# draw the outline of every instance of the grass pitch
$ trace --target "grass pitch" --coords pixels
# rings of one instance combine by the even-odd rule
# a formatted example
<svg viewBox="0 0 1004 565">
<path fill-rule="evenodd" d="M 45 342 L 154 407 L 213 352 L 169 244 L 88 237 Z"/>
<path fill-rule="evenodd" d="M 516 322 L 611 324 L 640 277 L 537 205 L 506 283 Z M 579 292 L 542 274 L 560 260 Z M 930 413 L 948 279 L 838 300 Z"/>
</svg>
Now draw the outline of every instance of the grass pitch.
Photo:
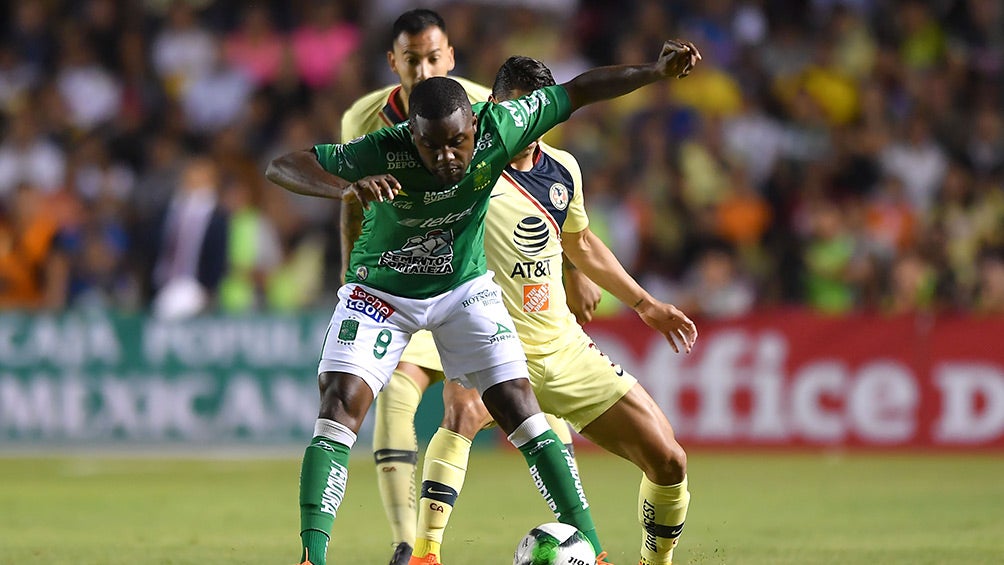
<svg viewBox="0 0 1004 565">
<path fill-rule="evenodd" d="M 1004 564 L 1004 458 L 995 456 L 927 455 L 853 455 L 849 456 L 699 453 L 690 456 L 691 509 L 676 560 L 679 564 L 796 565 L 827 564 Z M 297 454 L 287 458 L 255 459 L 97 458 L 90 457 L 0 458 L 0 565 L 36 563 L 88 565 L 147 564 L 253 564 L 292 565 L 298 555 Z M 533 487 L 522 459 L 516 451 L 477 450 L 472 457 L 467 483 L 447 534 L 444 559 L 448 565 L 509 564 L 515 544 L 532 526 L 552 519 Z M 631 465 L 602 453 L 579 453 L 580 468 L 599 531 L 614 564 L 635 565 L 640 536 L 635 512 L 639 474 Z M 348 491 L 336 522 L 329 564 L 385 565 L 391 550 L 368 454 L 355 451 Z"/>
</svg>

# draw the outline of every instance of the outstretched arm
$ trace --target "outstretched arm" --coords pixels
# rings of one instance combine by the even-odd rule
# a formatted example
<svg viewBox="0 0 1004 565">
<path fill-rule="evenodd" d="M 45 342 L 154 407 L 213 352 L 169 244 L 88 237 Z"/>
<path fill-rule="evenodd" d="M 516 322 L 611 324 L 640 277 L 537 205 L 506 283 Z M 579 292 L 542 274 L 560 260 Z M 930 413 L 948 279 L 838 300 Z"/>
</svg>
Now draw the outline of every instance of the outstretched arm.
<svg viewBox="0 0 1004 565">
<path fill-rule="evenodd" d="M 631 92 L 643 86 L 671 77 L 683 78 L 688 75 L 702 57 L 692 42 L 669 40 L 664 45 L 657 61 L 653 63 L 637 65 L 622 65 L 602 67 L 589 70 L 562 84 L 569 97 L 572 112 L 585 105 L 604 100 L 615 98 Z"/>
<path fill-rule="evenodd" d="M 583 273 L 623 302 L 632 307 L 646 324 L 663 334 L 676 352 L 680 352 L 680 345 L 689 354 L 697 337 L 696 325 L 681 311 L 673 305 L 658 301 L 640 286 L 626 271 L 606 245 L 587 228 L 580 232 L 562 233 L 562 246 L 565 253 Z"/>
<path fill-rule="evenodd" d="M 309 196 L 342 199 L 348 194 L 355 195 L 364 208 L 368 208 L 369 202 L 391 200 L 400 190 L 400 184 L 393 176 L 386 174 L 365 177 L 354 183 L 330 173 L 323 168 L 312 150 L 303 150 L 290 153 L 274 159 L 269 163 L 265 174 L 270 181 L 292 192 Z"/>
</svg>

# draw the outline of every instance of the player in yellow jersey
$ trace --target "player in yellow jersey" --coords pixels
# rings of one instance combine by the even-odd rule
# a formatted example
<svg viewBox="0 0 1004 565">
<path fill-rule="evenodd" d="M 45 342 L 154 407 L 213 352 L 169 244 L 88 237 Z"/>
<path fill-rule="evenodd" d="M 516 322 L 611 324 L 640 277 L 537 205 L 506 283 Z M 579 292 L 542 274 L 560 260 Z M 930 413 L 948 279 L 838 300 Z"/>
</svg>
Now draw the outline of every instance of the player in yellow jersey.
<svg viewBox="0 0 1004 565">
<path fill-rule="evenodd" d="M 673 306 L 657 301 L 633 280 L 602 241 L 589 230 L 583 202 L 581 172 L 575 159 L 568 153 L 538 143 L 517 154 L 494 187 L 486 220 L 485 243 L 489 271 L 493 271 L 527 356 L 531 382 L 542 409 L 565 418 L 573 427 L 599 446 L 634 463 L 643 471 L 638 502 L 638 518 L 643 530 L 640 557 L 641 565 L 668 565 L 685 520 L 690 498 L 687 486 L 686 457 L 666 416 L 636 379 L 611 362 L 594 345 L 565 305 L 561 282 L 562 251 L 584 273 L 634 309 L 649 326 L 658 329 L 661 320 L 684 315 Z M 414 565 L 438 564 L 443 532 L 465 477 L 441 453 L 457 461 L 456 446 L 443 448 L 439 442 L 457 435 L 441 428 L 430 444 L 425 458 Z M 493 87 L 493 100 L 503 102 L 556 83 L 545 65 L 528 57 L 512 57 L 501 67 Z M 679 336 L 666 336 L 675 350 Z"/>
<path fill-rule="evenodd" d="M 392 531 L 394 550 L 390 565 L 403 565 L 409 562 L 415 540 L 416 506 L 415 479 L 418 451 L 414 425 L 414 419 L 423 393 L 431 384 L 444 380 L 443 368 L 430 332 L 422 331 L 414 335 L 390 381 L 377 399 L 373 450 L 379 490 Z M 418 9 L 401 14 L 392 27 L 392 49 L 387 54 L 389 67 L 400 78 L 400 84 L 379 89 L 360 98 L 343 114 L 341 137 L 343 143 L 384 127 L 406 121 L 408 113 L 407 100 L 414 86 L 429 77 L 447 75 L 454 67 L 453 49 L 448 40 L 445 22 L 435 11 Z M 471 440 L 491 419 L 476 390 L 448 383 L 444 388 L 444 428 L 455 431 L 457 436 L 442 443 L 439 458 L 459 473 L 461 482 Z M 343 201 L 341 218 L 343 273 L 354 243 L 358 239 L 362 216 L 361 206 L 355 201 Z M 568 279 L 572 301 L 579 316 L 589 316 L 588 307 L 599 299 L 599 293 L 594 284 L 579 273 L 571 273 Z M 462 78 L 452 77 L 464 87 L 472 103 L 487 101 L 491 92 L 488 88 Z M 549 416 L 549 422 L 567 448 L 571 449 L 571 436 L 566 423 Z"/>
</svg>

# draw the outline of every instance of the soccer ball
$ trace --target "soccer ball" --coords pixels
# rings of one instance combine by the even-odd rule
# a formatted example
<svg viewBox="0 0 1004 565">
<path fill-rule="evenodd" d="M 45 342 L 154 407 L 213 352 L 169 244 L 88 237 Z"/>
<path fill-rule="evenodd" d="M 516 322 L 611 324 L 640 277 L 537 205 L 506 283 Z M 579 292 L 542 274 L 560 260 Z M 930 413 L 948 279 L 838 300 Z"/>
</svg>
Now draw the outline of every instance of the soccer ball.
<svg viewBox="0 0 1004 565">
<path fill-rule="evenodd" d="M 560 523 L 546 523 L 532 529 L 520 542 L 516 549 L 513 565 L 596 565 L 596 554 L 591 544 L 584 534 L 571 525 Z"/>
</svg>

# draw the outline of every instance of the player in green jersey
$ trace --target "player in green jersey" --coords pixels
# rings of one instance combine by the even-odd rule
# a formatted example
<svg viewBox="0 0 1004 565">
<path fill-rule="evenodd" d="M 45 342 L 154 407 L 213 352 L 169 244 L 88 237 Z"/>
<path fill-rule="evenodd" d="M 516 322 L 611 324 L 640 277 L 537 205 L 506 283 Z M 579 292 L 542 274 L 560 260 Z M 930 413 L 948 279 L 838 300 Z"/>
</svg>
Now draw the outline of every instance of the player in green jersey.
<svg viewBox="0 0 1004 565">
<path fill-rule="evenodd" d="M 381 501 L 391 529 L 394 550 L 389 565 L 407 565 L 416 539 L 416 507 L 415 474 L 418 456 L 415 417 L 424 392 L 433 384 L 445 380 L 443 368 L 430 331 L 420 331 L 413 335 L 390 379 L 377 398 L 374 417 L 373 452 Z M 341 117 L 341 142 L 345 143 L 386 126 L 407 121 L 408 96 L 415 85 L 432 76 L 445 76 L 454 69 L 454 56 L 443 18 L 434 11 L 419 8 L 401 14 L 392 25 L 390 49 L 387 54 L 388 65 L 399 78 L 399 83 L 381 88 L 361 97 Z M 450 482 L 462 482 L 466 470 L 470 441 L 491 419 L 476 390 L 448 383 L 443 388 L 444 413 L 441 428 L 445 431 L 437 433 L 432 455 L 450 475 Z M 557 284 L 564 284 L 569 306 L 577 316 L 587 320 L 600 296 L 598 287 L 578 271 L 570 271 Z M 363 214 L 358 200 L 342 201 L 340 226 L 344 277 L 352 249 L 360 233 Z M 462 78 L 453 76 L 463 86 L 472 103 L 488 101 L 490 89 Z M 569 451 L 573 454 L 571 434 L 567 423 L 547 414 L 550 424 Z M 424 556 L 437 548 L 421 548 Z M 443 504 L 444 514 L 449 510 L 450 504 Z"/>
<path fill-rule="evenodd" d="M 369 405 L 390 376 L 411 334 L 420 329 L 432 329 L 447 377 L 478 389 L 489 412 L 526 459 L 535 480 L 557 519 L 583 530 L 599 553 L 599 542 L 574 466 L 568 463 L 559 439 L 546 423 L 530 385 L 525 359 L 497 286 L 486 267 L 483 242 L 484 218 L 492 187 L 508 162 L 528 145 L 583 105 L 616 97 L 665 78 L 687 75 L 701 56 L 692 45 L 669 40 L 655 63 L 606 67 L 590 70 L 564 84 L 538 90 L 514 101 L 471 106 L 460 84 L 448 78 L 429 78 L 415 87 L 409 99 L 409 123 L 383 129 L 345 145 L 322 145 L 282 156 L 270 162 L 266 175 L 275 184 L 304 195 L 339 198 L 352 193 L 364 206 L 362 232 L 352 252 L 349 271 L 325 337 L 318 373 L 321 403 L 313 440 L 304 453 L 300 484 L 302 562 L 325 564 L 329 534 L 346 488 L 348 455 Z M 677 346 L 690 351 L 697 332 L 691 321 L 681 316 L 668 319 L 660 329 Z"/>
<path fill-rule="evenodd" d="M 562 252 L 573 259 L 578 268 L 637 311 L 646 323 L 657 328 L 665 326 L 665 320 L 684 316 L 677 308 L 654 299 L 627 273 L 610 250 L 588 229 L 579 166 L 570 154 L 535 142 L 513 159 L 493 189 L 485 229 L 486 259 L 515 323 L 528 361 L 531 382 L 541 408 L 566 419 L 584 436 L 607 450 L 631 461 L 643 471 L 638 501 L 638 519 L 643 529 L 640 552 L 642 565 L 671 564 L 673 551 L 684 525 L 690 497 L 687 486 L 686 457 L 666 416 L 637 380 L 599 352 L 570 312 L 561 296 Z M 458 443 L 454 429 L 439 429 L 430 444 L 425 458 L 415 553 L 410 565 L 439 565 L 440 547 L 448 520 L 463 484 L 463 474 L 456 471 L 456 460 L 466 461 L 470 443 Z M 528 57 L 512 57 L 501 66 L 493 88 L 493 100 L 503 102 L 555 83 L 548 67 Z M 451 438 L 455 441 L 442 448 L 440 443 Z"/>
</svg>

